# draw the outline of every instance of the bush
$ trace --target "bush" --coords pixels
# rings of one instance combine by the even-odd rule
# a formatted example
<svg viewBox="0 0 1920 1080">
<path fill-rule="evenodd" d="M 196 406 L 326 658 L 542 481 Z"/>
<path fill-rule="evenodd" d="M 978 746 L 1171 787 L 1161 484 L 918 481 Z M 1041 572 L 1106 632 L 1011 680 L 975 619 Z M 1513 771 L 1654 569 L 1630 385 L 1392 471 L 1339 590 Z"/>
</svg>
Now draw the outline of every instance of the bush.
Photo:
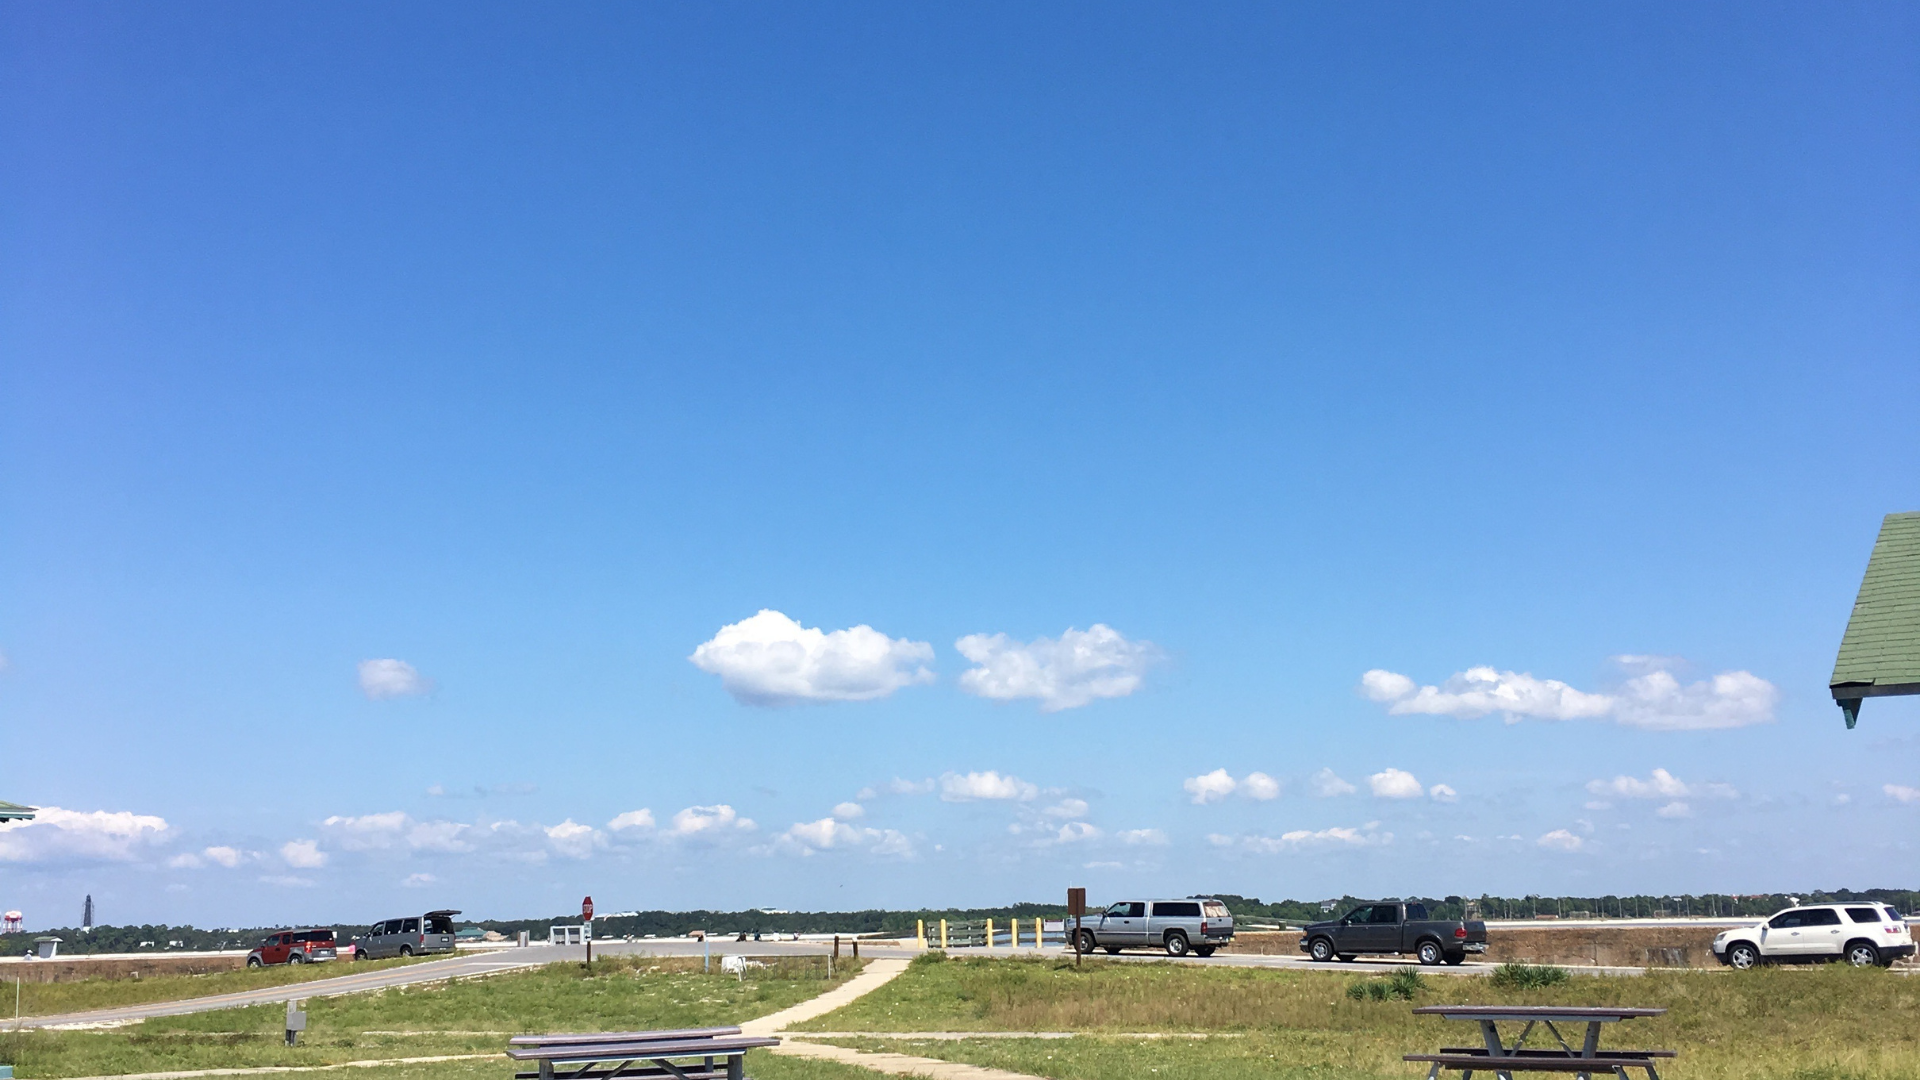
<svg viewBox="0 0 1920 1080">
<path fill-rule="evenodd" d="M 1565 982 L 1570 976 L 1566 969 L 1556 966 L 1509 962 L 1501 965 L 1491 977 L 1492 984 L 1498 988 L 1512 990 L 1528 990 L 1545 988 Z"/>
<path fill-rule="evenodd" d="M 1348 998 L 1357 1001 L 1367 1000 L 1381 1002 L 1395 999 L 1402 1000 L 1411 1000 L 1426 989 L 1426 981 L 1418 971 L 1406 967 L 1383 979 L 1370 979 L 1348 985 L 1346 992 Z"/>
</svg>

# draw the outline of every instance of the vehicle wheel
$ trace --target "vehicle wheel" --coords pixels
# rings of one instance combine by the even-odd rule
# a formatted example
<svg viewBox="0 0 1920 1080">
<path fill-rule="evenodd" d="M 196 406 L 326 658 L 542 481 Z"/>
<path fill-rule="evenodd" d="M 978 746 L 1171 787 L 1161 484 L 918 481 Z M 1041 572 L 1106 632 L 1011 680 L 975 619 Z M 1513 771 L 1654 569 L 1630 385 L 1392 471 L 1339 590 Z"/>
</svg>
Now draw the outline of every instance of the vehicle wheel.
<svg viewBox="0 0 1920 1080">
<path fill-rule="evenodd" d="M 1199 956 L 1204 958 L 1212 956 L 1214 954 L 1216 947 L 1208 945 L 1209 946 L 1198 946 L 1194 948 L 1194 952 Z"/>
<path fill-rule="evenodd" d="M 1188 953 L 1190 946 L 1189 940 L 1183 932 L 1173 931 L 1166 935 L 1164 945 L 1167 954 L 1171 957 L 1183 957 Z"/>
<path fill-rule="evenodd" d="M 1078 937 L 1079 945 L 1078 951 L 1083 954 L 1090 954 L 1095 951 L 1097 945 L 1094 933 L 1090 930 L 1081 930 Z"/>
<path fill-rule="evenodd" d="M 1106 946 L 1105 951 L 1110 955 L 1118 955 L 1121 951 L 1121 947 L 1115 946 Z"/>
<path fill-rule="evenodd" d="M 289 963 L 296 965 L 306 963 L 306 957 L 301 953 L 292 953 L 289 957 Z"/>
<path fill-rule="evenodd" d="M 1748 970 L 1759 964 L 1761 958 L 1753 945 L 1743 942 L 1738 942 L 1728 947 L 1727 954 L 1729 966 L 1739 970 Z"/>
<path fill-rule="evenodd" d="M 1442 963 L 1444 958 L 1444 951 L 1438 942 L 1430 939 L 1421 941 L 1416 947 L 1416 957 L 1419 963 L 1425 966 L 1436 966 Z"/>
<path fill-rule="evenodd" d="M 1847 962 L 1856 967 L 1880 966 L 1880 954 L 1876 946 L 1867 941 L 1857 941 L 1848 946 L 1846 956 Z"/>
<path fill-rule="evenodd" d="M 365 948 L 356 948 L 353 955 L 354 961 L 367 961 L 373 958 Z"/>
<path fill-rule="evenodd" d="M 258 956 L 249 956 L 246 961 L 247 968 L 259 968 L 263 967 L 263 962 Z"/>
<path fill-rule="evenodd" d="M 1328 938 L 1318 937 L 1309 942 L 1309 955 L 1316 962 L 1328 962 L 1334 957 L 1334 951 L 1332 943 Z"/>
<path fill-rule="evenodd" d="M 404 958 L 411 957 L 413 953 L 411 946 L 406 945 L 402 945 L 399 950 L 399 956 Z"/>
</svg>

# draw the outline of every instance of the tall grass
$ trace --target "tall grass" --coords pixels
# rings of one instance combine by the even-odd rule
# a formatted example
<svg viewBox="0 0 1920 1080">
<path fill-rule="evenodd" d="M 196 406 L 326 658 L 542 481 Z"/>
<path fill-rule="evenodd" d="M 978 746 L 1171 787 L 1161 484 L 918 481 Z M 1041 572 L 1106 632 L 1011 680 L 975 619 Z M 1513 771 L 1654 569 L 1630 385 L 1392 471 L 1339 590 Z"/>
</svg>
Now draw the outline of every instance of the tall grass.
<svg viewBox="0 0 1920 1080">
<path fill-rule="evenodd" d="M 1517 962 L 1509 962 L 1499 966 L 1490 977 L 1492 984 L 1499 989 L 1513 991 L 1535 990 L 1564 983 L 1571 977 L 1567 969 L 1551 965 L 1539 965 Z"/>
</svg>

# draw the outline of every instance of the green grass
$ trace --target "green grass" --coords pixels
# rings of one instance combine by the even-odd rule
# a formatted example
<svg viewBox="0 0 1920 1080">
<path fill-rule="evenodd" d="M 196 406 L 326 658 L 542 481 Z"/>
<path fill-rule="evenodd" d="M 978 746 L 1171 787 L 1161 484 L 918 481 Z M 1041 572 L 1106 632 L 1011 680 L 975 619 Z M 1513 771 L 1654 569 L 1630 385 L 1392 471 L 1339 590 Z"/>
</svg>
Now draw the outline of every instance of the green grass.
<svg viewBox="0 0 1920 1080">
<path fill-rule="evenodd" d="M 397 958 L 379 961 L 340 961 L 295 965 L 291 964 L 197 975 L 168 975 L 139 978 L 97 978 L 55 983 L 26 983 L 18 985 L 21 1016 L 44 1016 L 225 994 L 397 967 L 425 961 L 432 958 Z M 16 985 L 0 984 L 0 1021 L 11 1017 Z"/>
<path fill-rule="evenodd" d="M 559 964 L 487 977 L 309 1000 L 309 1028 L 295 1049 L 283 1046 L 284 1005 L 261 1006 L 149 1020 L 138 1025 L 101 1031 L 27 1031 L 0 1034 L 0 1061 L 10 1061 L 23 1080 L 210 1068 L 330 1064 L 347 1061 L 502 1051 L 509 1033 L 653 1029 L 736 1023 L 805 1001 L 855 974 L 858 965 L 842 961 L 829 981 L 822 958 L 777 959 L 741 980 L 732 975 L 702 974 L 697 958 L 622 957 L 596 961 L 591 974 L 576 964 Z M 501 1080 L 510 1074 L 504 1063 L 493 1063 L 488 1076 Z"/>
<path fill-rule="evenodd" d="M 850 1041 L 856 1049 L 885 1049 L 1069 1080 L 1222 1080 L 1249 1076 L 1406 1077 L 1420 1071 L 1400 1055 L 1475 1042 L 1470 1026 L 1411 1014 L 1411 1005 L 1441 1003 L 1631 1005 L 1666 1006 L 1666 1016 L 1607 1026 L 1602 1046 L 1675 1048 L 1682 1056 L 1660 1072 L 1670 1080 L 1907 1080 L 1920 1075 L 1920 982 L 1883 971 L 1832 966 L 1731 972 L 1654 972 L 1638 977 L 1580 977 L 1537 989 L 1504 989 L 1488 979 L 1432 977 L 1411 1001 L 1349 999 L 1347 986 L 1383 978 L 1342 974 L 1090 961 L 1076 972 L 1070 962 L 918 960 L 901 978 L 849 1006 L 802 1026 L 825 1031 L 1083 1031 L 1092 1037 L 1064 1040 Z M 1099 1036 L 1119 1032 L 1212 1032 L 1239 1037 L 1152 1041 Z"/>
</svg>

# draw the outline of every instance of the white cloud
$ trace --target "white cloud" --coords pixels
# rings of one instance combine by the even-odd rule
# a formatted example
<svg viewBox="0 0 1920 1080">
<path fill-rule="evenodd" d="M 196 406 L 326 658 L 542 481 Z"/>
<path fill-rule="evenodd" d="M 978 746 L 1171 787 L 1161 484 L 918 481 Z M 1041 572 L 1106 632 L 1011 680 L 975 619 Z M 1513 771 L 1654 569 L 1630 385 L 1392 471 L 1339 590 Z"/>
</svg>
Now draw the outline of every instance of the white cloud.
<svg viewBox="0 0 1920 1080">
<path fill-rule="evenodd" d="M 248 853 L 229 846 L 208 846 L 198 853 L 185 853 L 175 856 L 168 860 L 167 865 L 172 868 L 199 869 L 210 863 L 231 869 L 248 857 Z"/>
<path fill-rule="evenodd" d="M 935 787 L 935 781 L 930 778 L 919 781 L 910 781 L 897 777 L 884 784 L 871 786 L 862 789 L 856 794 L 856 798 L 863 801 L 871 800 L 884 795 L 918 795 L 931 793 Z"/>
<path fill-rule="evenodd" d="M 1629 670 L 1641 670 L 1614 694 L 1582 692 L 1563 682 L 1482 666 L 1458 673 L 1439 686 L 1420 686 L 1404 675 L 1375 668 L 1363 674 L 1359 689 L 1365 697 L 1387 705 L 1391 714 L 1447 715 L 1466 719 L 1501 712 L 1510 724 L 1524 718 L 1559 720 L 1610 718 L 1624 725 L 1653 730 L 1701 730 L 1735 728 L 1770 721 L 1779 692 L 1772 684 L 1745 671 L 1728 672 L 1683 686 L 1667 669 L 1646 670 L 1647 662 L 1666 658 L 1616 657 Z"/>
<path fill-rule="evenodd" d="M 1380 798 L 1403 799 L 1421 798 L 1425 793 L 1425 789 L 1418 779 L 1410 773 L 1394 768 L 1388 768 L 1369 777 L 1369 785 L 1373 795 Z"/>
<path fill-rule="evenodd" d="M 834 806 L 831 812 L 834 818 L 844 821 L 852 821 L 865 815 L 865 808 L 856 802 L 842 802 Z"/>
<path fill-rule="evenodd" d="M 931 644 L 891 638 L 866 625 L 828 632 L 803 626 L 779 611 L 764 609 L 753 617 L 722 627 L 711 640 L 698 646 L 689 660 L 703 671 L 720 676 L 724 688 L 741 703 L 762 706 L 869 700 L 885 697 L 906 686 L 934 681 L 934 674 L 926 665 L 934 659 Z"/>
<path fill-rule="evenodd" d="M 379 700 L 426 694 L 433 689 L 432 681 L 424 677 L 410 664 L 398 659 L 387 658 L 365 660 L 358 663 L 358 680 L 361 691 L 370 699 Z"/>
<path fill-rule="evenodd" d="M 317 841 L 309 839 L 287 841 L 280 849 L 281 858 L 290 866 L 299 869 L 312 869 L 324 867 L 330 857 L 319 849 Z"/>
<path fill-rule="evenodd" d="M 610 831 L 617 832 L 628 830 L 653 830 L 656 824 L 654 816 L 648 807 L 636 810 L 623 812 L 609 821 L 607 827 Z"/>
<path fill-rule="evenodd" d="M 1209 844 L 1218 847 L 1222 847 L 1231 846 L 1234 842 L 1233 837 L 1224 834 L 1214 833 L 1210 833 L 1205 837 Z"/>
<path fill-rule="evenodd" d="M 1592 800 L 1583 804 L 1583 809 L 1594 811 L 1602 811 L 1611 809 L 1613 804 L 1603 800 Z"/>
<path fill-rule="evenodd" d="M 1183 783 L 1184 789 L 1191 794 L 1193 804 L 1205 804 L 1223 800 L 1234 792 L 1238 785 L 1234 778 L 1222 767 L 1211 772 L 1186 779 Z"/>
<path fill-rule="evenodd" d="M 418 821 L 401 810 L 356 816 L 333 815 L 323 820 L 321 825 L 334 834 L 334 842 L 340 849 L 358 851 L 396 849 L 453 852 L 466 852 L 474 849 L 470 837 L 473 827 L 468 824 L 441 819 Z"/>
<path fill-rule="evenodd" d="M 1089 823 L 1076 821 L 1062 824 L 1055 835 L 1056 843 L 1070 843 L 1088 841 L 1099 838 L 1102 834 L 1101 830 Z"/>
<path fill-rule="evenodd" d="M 313 880 L 292 875 L 266 875 L 259 878 L 260 882 L 281 887 L 298 888 L 308 888 L 313 887 L 315 883 Z"/>
<path fill-rule="evenodd" d="M 1082 706 L 1102 698 L 1127 697 L 1142 685 L 1145 671 L 1164 656 L 1151 641 L 1130 641 L 1107 625 L 1096 623 L 1084 632 L 1070 628 L 1057 640 L 1042 637 L 1026 643 L 1014 641 L 1004 634 L 975 634 L 959 638 L 954 647 L 975 666 L 960 674 L 959 685 L 966 692 L 998 701 L 1035 698 L 1043 711 L 1050 712 Z"/>
<path fill-rule="evenodd" d="M 35 819 L 0 823 L 0 862 L 33 863 L 90 862 L 96 861 L 121 862 L 137 859 L 144 848 L 171 840 L 172 829 L 163 818 L 124 811 L 74 811 L 51 806 L 37 809 Z"/>
<path fill-rule="evenodd" d="M 559 824 L 543 830 L 557 852 L 570 858 L 583 859 L 589 857 L 599 838 L 597 832 L 590 826 L 578 823 L 569 818 Z"/>
<path fill-rule="evenodd" d="M 1882 789 L 1884 794 L 1897 801 L 1904 804 L 1920 803 L 1920 788 L 1891 784 L 1885 784 Z"/>
<path fill-rule="evenodd" d="M 1689 804 L 1681 801 L 1672 801 L 1660 807 L 1656 811 L 1657 816 L 1669 819 L 1685 818 L 1691 816 L 1692 812 Z"/>
<path fill-rule="evenodd" d="M 1622 775 L 1609 780 L 1592 780 L 1585 787 L 1593 795 L 1616 798 L 1651 799 L 1721 798 L 1726 799 L 1738 798 L 1739 793 L 1733 786 L 1722 783 L 1685 783 L 1663 768 L 1655 768 L 1646 780 Z"/>
<path fill-rule="evenodd" d="M 1281 783 L 1267 774 L 1256 771 L 1248 774 L 1240 783 L 1240 793 L 1249 798 L 1259 801 L 1269 801 L 1277 798 L 1281 790 Z"/>
<path fill-rule="evenodd" d="M 992 770 L 962 774 L 949 772 L 940 777 L 940 796 L 943 801 L 958 802 L 981 800 L 1031 800 L 1039 796 L 1038 786 L 1008 774 L 1004 776 Z"/>
<path fill-rule="evenodd" d="M 1042 810 L 1042 816 L 1060 819 L 1071 819 L 1084 817 L 1090 809 L 1089 804 L 1085 800 L 1077 798 L 1064 798 L 1054 805 Z"/>
<path fill-rule="evenodd" d="M 1309 789 L 1314 796 L 1324 798 L 1353 794 L 1357 788 L 1337 775 L 1329 768 L 1324 767 L 1308 778 Z"/>
<path fill-rule="evenodd" d="M 1586 841 L 1578 835 L 1566 829 L 1557 829 L 1542 835 L 1535 842 L 1540 847 L 1567 852 L 1575 852 L 1584 848 Z"/>
<path fill-rule="evenodd" d="M 411 874 L 401 882 L 403 887 L 412 888 L 421 888 L 430 886 L 436 883 L 438 879 L 431 873 L 420 872 Z"/>
<path fill-rule="evenodd" d="M 830 816 L 812 822 L 796 823 L 776 838 L 775 846 L 804 855 L 810 855 L 837 848 L 862 848 L 878 856 L 907 857 L 913 854 L 911 842 L 904 834 L 892 829 L 879 829 L 855 826 Z"/>
<path fill-rule="evenodd" d="M 676 812 L 671 819 L 670 834 L 679 837 L 714 837 L 729 831 L 750 831 L 757 827 L 751 819 L 740 817 L 729 804 L 689 807 Z"/>
<path fill-rule="evenodd" d="M 1458 795 L 1456 790 L 1443 783 L 1433 785 L 1429 790 L 1429 797 L 1438 802 L 1449 803 L 1457 801 Z"/>
<path fill-rule="evenodd" d="M 1376 831 L 1378 823 L 1371 822 L 1358 828 L 1346 827 L 1332 827 L 1320 830 L 1292 830 L 1277 837 L 1251 836 L 1244 837 L 1241 845 L 1250 850 L 1265 854 L 1275 854 L 1309 849 L 1382 846 L 1392 843 L 1393 833 Z"/>
<path fill-rule="evenodd" d="M 1132 846 L 1163 846 L 1169 843 L 1167 836 L 1162 830 L 1151 828 L 1123 830 L 1115 835 L 1124 844 Z"/>
</svg>

